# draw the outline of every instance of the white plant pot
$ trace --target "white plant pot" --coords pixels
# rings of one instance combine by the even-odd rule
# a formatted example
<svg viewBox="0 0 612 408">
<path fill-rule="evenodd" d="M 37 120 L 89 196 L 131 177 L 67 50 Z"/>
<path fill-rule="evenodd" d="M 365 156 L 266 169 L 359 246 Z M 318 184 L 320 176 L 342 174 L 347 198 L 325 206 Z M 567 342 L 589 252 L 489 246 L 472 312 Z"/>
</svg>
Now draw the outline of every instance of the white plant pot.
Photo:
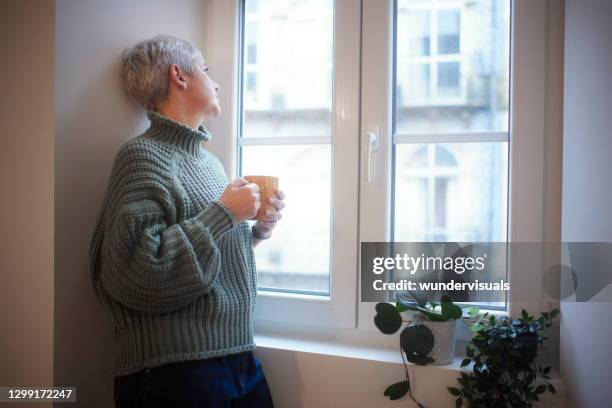
<svg viewBox="0 0 612 408">
<path fill-rule="evenodd" d="M 420 323 L 430 329 L 434 336 L 434 347 L 428 356 L 434 359 L 433 365 L 446 365 L 452 363 L 455 355 L 455 337 L 457 322 L 457 320 L 452 320 L 444 322 L 434 322 L 424 320 Z"/>
</svg>

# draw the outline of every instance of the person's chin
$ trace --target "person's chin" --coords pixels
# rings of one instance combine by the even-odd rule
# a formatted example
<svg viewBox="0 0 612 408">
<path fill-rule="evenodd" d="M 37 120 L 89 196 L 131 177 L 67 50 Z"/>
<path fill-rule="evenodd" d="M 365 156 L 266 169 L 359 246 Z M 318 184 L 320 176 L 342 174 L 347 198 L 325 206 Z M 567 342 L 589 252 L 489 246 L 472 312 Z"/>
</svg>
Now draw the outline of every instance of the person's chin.
<svg viewBox="0 0 612 408">
<path fill-rule="evenodd" d="M 221 107 L 216 104 L 212 106 L 210 106 L 206 109 L 204 111 L 205 120 L 209 120 L 218 117 L 221 113 Z"/>
</svg>

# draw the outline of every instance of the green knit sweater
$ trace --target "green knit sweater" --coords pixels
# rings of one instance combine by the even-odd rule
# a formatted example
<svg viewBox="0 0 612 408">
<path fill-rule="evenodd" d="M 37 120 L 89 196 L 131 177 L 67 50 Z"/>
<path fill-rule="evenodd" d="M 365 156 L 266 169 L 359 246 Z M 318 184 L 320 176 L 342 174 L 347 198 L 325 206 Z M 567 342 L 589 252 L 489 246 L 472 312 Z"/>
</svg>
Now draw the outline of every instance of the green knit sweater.
<svg viewBox="0 0 612 408">
<path fill-rule="evenodd" d="M 126 375 L 147 367 L 152 367 L 172 362 L 210 358 L 254 349 L 252 317 L 256 302 L 256 274 L 250 228 L 247 222 L 238 222 L 232 213 L 218 200 L 228 183 L 223 167 L 217 158 L 200 145 L 211 137 L 204 127 L 196 130 L 155 112 L 147 112 L 152 125 L 146 132 L 122 145 L 113 164 L 106 195 L 99 214 L 90 249 L 90 274 L 97 297 L 108 312 L 114 324 L 113 375 Z"/>
</svg>

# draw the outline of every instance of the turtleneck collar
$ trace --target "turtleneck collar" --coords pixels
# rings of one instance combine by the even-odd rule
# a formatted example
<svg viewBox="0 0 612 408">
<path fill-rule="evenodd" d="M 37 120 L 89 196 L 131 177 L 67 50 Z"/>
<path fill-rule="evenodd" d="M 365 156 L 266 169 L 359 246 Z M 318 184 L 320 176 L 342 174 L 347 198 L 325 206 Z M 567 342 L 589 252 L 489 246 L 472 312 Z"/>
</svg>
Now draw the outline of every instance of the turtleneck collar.
<svg viewBox="0 0 612 408">
<path fill-rule="evenodd" d="M 211 140 L 210 132 L 202 125 L 197 129 L 192 128 L 185 124 L 165 116 L 155 111 L 147 111 L 147 116 L 151 122 L 149 131 L 154 137 L 179 148 L 194 156 L 200 156 L 202 152 L 201 142 Z"/>
</svg>

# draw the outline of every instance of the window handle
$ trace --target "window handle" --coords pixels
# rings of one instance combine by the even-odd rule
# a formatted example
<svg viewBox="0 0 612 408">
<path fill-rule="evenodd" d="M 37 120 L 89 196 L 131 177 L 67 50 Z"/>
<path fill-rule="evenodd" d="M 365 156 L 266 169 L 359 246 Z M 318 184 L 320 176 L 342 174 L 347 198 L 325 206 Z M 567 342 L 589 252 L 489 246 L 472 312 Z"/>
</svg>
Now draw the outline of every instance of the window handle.
<svg viewBox="0 0 612 408">
<path fill-rule="evenodd" d="M 369 128 L 367 134 L 368 141 L 367 154 L 367 180 L 369 184 L 373 184 L 372 165 L 372 153 L 378 151 L 380 146 L 379 139 L 379 127 L 374 125 Z"/>
</svg>

